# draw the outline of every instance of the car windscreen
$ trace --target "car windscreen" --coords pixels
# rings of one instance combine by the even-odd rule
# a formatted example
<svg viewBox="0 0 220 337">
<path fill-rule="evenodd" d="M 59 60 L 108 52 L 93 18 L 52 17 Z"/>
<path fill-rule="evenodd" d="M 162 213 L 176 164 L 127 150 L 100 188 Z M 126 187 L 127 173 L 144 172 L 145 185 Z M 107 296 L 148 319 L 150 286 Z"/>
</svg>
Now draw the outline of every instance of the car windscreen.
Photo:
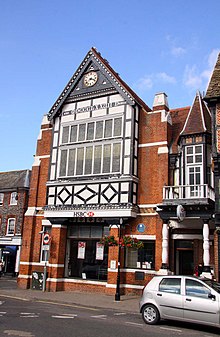
<svg viewBox="0 0 220 337">
<path fill-rule="evenodd" d="M 220 293 L 220 283 L 216 283 L 218 282 L 211 280 L 207 280 L 209 279 L 205 280 L 203 279 L 202 281 L 206 283 L 206 284 L 212 288 L 217 292 Z"/>
</svg>

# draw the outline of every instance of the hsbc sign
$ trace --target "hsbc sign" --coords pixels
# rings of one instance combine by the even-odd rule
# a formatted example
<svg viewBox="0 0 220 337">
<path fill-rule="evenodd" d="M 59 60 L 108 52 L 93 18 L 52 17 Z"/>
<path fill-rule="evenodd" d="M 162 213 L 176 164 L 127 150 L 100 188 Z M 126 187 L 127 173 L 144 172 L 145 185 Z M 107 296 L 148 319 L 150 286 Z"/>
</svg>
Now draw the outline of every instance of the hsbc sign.
<svg viewBox="0 0 220 337">
<path fill-rule="evenodd" d="M 92 217 L 94 216 L 94 212 L 90 211 L 89 212 L 87 211 L 74 211 L 73 213 L 73 217 Z"/>
</svg>

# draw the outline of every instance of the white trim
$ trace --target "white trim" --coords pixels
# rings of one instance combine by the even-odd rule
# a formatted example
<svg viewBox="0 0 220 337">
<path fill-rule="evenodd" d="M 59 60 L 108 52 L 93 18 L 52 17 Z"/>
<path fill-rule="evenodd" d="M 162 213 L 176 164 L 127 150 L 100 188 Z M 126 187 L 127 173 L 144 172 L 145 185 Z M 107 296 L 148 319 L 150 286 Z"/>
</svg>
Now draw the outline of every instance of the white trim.
<svg viewBox="0 0 220 337">
<path fill-rule="evenodd" d="M 78 279 L 61 278 L 48 278 L 47 281 L 53 282 L 58 283 L 56 282 L 72 283 L 90 284 L 97 285 L 106 285 L 107 283 L 108 282 L 94 281 Z"/>
<path fill-rule="evenodd" d="M 97 210 L 94 210 L 94 217 L 101 217 L 99 218 L 107 217 L 111 217 L 113 218 L 118 217 L 116 218 L 123 217 L 131 217 L 136 218 L 137 214 L 137 213 L 130 209 L 101 209 Z M 74 210 L 60 210 L 54 211 L 46 210 L 44 213 L 44 217 L 47 218 L 53 218 L 55 217 L 59 219 L 60 218 L 66 217 L 73 218 L 75 213 L 78 211 L 81 212 L 83 211 L 81 209 L 77 210 L 78 209 Z"/>
<path fill-rule="evenodd" d="M 19 273 L 18 278 L 20 278 L 23 279 L 21 278 L 26 279 L 32 279 L 32 275 L 28 275 L 20 274 Z"/>
<path fill-rule="evenodd" d="M 67 226 L 68 225 L 56 224 L 52 224 L 52 228 L 66 228 Z"/>
<path fill-rule="evenodd" d="M 42 226 L 51 226 L 52 225 L 50 221 L 47 219 L 42 219 Z"/>
<path fill-rule="evenodd" d="M 137 213 L 137 216 L 158 216 L 158 213 L 154 212 L 156 213 Z"/>
<path fill-rule="evenodd" d="M 135 289 L 139 289 L 141 290 L 145 287 L 143 286 L 128 284 L 120 284 L 120 288 L 126 288 L 129 289 L 127 288 Z M 115 289 L 116 287 L 116 285 L 114 284 L 106 284 L 106 288 L 110 288 Z"/>
<path fill-rule="evenodd" d="M 138 147 L 142 147 L 140 148 L 145 147 L 157 146 L 164 145 L 168 145 L 168 142 L 166 141 L 162 141 L 160 142 L 156 142 L 141 144 L 139 144 Z"/>
<path fill-rule="evenodd" d="M 36 208 L 34 207 L 28 207 L 27 211 L 25 212 L 25 216 L 34 216 L 36 213 Z"/>
<path fill-rule="evenodd" d="M 153 208 L 157 207 L 157 204 L 141 204 L 137 206 L 140 208 Z"/>
<path fill-rule="evenodd" d="M 159 147 L 158 150 L 158 154 L 164 154 L 169 153 L 168 147 L 166 146 L 167 147 L 163 146 L 165 147 Z"/>
<path fill-rule="evenodd" d="M 179 240 L 183 239 L 192 240 L 198 239 L 199 240 L 203 240 L 203 235 L 201 234 L 174 234 L 170 236 L 172 237 L 171 238 L 175 240 L 179 239 Z M 214 240 L 214 236 L 212 235 L 210 235 L 209 240 Z"/>
<path fill-rule="evenodd" d="M 144 234 L 142 235 L 137 234 L 133 235 L 128 235 L 126 236 L 131 236 L 132 238 L 136 238 L 140 240 L 156 240 L 156 235 L 150 235 Z"/>
<path fill-rule="evenodd" d="M 39 262 L 29 262 L 21 261 L 20 263 L 21 265 L 34 266 L 43 266 L 45 265 L 45 261 Z M 51 264 L 47 262 L 46 265 L 49 267 L 57 268 L 59 267 L 63 267 L 66 265 L 62 264 Z"/>
</svg>

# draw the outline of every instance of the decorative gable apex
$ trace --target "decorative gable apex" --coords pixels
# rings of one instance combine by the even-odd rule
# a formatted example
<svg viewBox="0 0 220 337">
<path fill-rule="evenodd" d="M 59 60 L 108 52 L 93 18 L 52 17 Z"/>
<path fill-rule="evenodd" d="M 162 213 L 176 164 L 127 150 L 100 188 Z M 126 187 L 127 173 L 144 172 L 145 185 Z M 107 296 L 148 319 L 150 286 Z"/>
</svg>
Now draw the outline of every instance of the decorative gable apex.
<svg viewBox="0 0 220 337">
<path fill-rule="evenodd" d="M 101 55 L 95 48 L 91 48 L 79 67 L 70 80 L 48 113 L 48 119 L 51 120 L 57 114 L 64 103 L 95 97 L 101 96 L 112 93 L 119 93 L 129 105 L 134 105 L 137 103 L 145 108 L 146 111 L 150 111 L 150 109 L 129 87 L 110 66 L 107 60 L 103 59 Z"/>
<path fill-rule="evenodd" d="M 183 128 L 180 134 L 180 136 L 190 135 L 195 134 L 208 132 L 211 133 L 211 115 L 209 110 L 205 103 L 203 101 L 200 92 L 197 92 L 193 103 L 191 107 L 187 117 Z"/>
</svg>

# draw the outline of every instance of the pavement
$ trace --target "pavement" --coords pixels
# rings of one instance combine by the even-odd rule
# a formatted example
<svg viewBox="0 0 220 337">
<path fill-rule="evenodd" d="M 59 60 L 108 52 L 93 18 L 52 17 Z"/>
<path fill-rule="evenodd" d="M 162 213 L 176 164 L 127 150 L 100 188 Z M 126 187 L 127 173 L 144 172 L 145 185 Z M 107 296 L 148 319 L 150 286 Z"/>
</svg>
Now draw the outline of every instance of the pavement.
<svg viewBox="0 0 220 337">
<path fill-rule="evenodd" d="M 88 308 L 98 308 L 109 309 L 126 312 L 135 313 L 139 313 L 139 302 L 140 296 L 132 295 L 120 295 L 120 301 L 115 301 L 115 296 L 101 293 L 97 293 L 74 291 L 69 291 L 49 292 L 40 290 L 26 289 L 21 289 L 17 287 L 17 282 L 16 278 L 4 276 L 0 278 L 0 300 L 2 296 L 22 300 L 39 301 L 50 302 Z"/>
</svg>

